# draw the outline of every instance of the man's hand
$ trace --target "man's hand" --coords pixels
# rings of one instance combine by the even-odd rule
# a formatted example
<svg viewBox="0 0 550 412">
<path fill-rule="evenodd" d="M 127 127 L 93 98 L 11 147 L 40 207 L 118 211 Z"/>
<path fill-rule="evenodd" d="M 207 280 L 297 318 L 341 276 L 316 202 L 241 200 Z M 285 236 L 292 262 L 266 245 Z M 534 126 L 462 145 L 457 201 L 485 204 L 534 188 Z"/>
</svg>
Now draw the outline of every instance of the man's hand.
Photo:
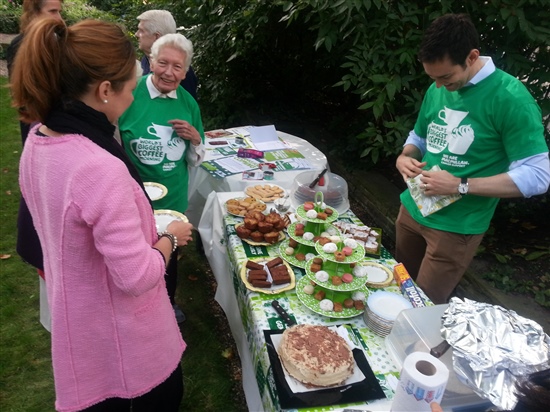
<svg viewBox="0 0 550 412">
<path fill-rule="evenodd" d="M 460 182 L 460 178 L 456 177 L 448 172 L 443 170 L 435 171 L 429 171 L 423 170 L 422 174 L 420 187 L 427 196 L 442 195 L 458 194 L 458 186 Z"/>
<path fill-rule="evenodd" d="M 171 124 L 179 137 L 185 140 L 189 140 L 194 146 L 198 146 L 201 142 L 201 137 L 198 131 L 190 124 L 187 121 L 176 119 L 168 121 L 168 123 Z"/>
<path fill-rule="evenodd" d="M 422 162 L 413 157 L 403 153 L 396 159 L 396 167 L 399 172 L 402 176 L 404 180 L 415 177 L 423 171 L 422 167 L 423 168 L 426 164 L 426 162 Z"/>
</svg>

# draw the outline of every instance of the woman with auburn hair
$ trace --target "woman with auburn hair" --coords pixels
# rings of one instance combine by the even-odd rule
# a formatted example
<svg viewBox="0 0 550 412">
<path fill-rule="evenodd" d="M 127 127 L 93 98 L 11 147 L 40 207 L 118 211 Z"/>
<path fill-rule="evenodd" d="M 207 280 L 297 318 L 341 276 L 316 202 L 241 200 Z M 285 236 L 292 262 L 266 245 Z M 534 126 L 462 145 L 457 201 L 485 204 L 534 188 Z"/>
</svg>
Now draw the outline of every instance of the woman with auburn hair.
<svg viewBox="0 0 550 412">
<path fill-rule="evenodd" d="M 46 330 L 50 331 L 51 325 L 50 313 L 45 290 L 45 275 L 43 269 L 43 262 L 42 249 L 27 206 L 23 198 L 21 198 L 19 208 L 17 220 L 17 241 L 16 248 L 17 252 L 23 260 L 37 269 L 39 275 L 40 297 L 40 321 Z M 20 19 L 20 34 L 13 39 L 6 50 L 6 57 L 8 72 L 10 78 L 13 63 L 18 49 L 24 37 L 25 32 L 31 22 L 37 18 L 48 17 L 62 20 L 61 12 L 63 0 L 23 0 L 23 13 Z M 23 146 L 30 128 L 30 124 L 24 122 L 20 122 L 20 129 Z"/>
<path fill-rule="evenodd" d="M 68 28 L 61 20 L 39 19 L 30 26 L 15 59 L 11 81 L 13 102 L 25 122 L 40 122 L 30 130 L 20 161 L 20 185 L 35 224 L 44 251 L 44 268 L 48 275 L 47 288 L 52 318 L 52 357 L 56 396 L 56 409 L 60 411 L 177 411 L 183 394 L 183 382 L 180 361 L 186 346 L 174 317 L 164 281 L 164 273 L 172 251 L 192 240 L 192 224 L 180 222 L 171 222 L 164 234 L 157 235 L 153 211 L 138 173 L 113 135 L 117 119 L 133 101 L 132 92 L 136 84 L 136 59 L 132 43 L 117 25 L 88 19 Z"/>
</svg>

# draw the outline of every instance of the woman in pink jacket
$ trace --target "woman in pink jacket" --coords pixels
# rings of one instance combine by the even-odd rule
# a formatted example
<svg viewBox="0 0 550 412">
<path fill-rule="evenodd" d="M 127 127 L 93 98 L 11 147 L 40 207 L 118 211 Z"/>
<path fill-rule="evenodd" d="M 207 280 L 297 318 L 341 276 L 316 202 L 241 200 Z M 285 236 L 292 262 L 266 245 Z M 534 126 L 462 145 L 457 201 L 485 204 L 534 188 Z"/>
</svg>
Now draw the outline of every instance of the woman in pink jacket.
<svg viewBox="0 0 550 412">
<path fill-rule="evenodd" d="M 157 236 L 153 212 L 138 174 L 113 136 L 113 124 L 132 102 L 132 91 L 136 83 L 136 60 L 132 44 L 119 27 L 110 23 L 88 20 L 68 28 L 62 21 L 43 19 L 31 24 L 14 62 L 11 85 L 14 104 L 18 107 L 23 121 L 40 123 L 29 132 L 20 163 L 20 186 L 36 227 L 44 253 L 44 267 L 49 276 L 47 287 L 52 317 L 52 356 L 57 411 L 177 411 L 183 394 L 183 383 L 180 361 L 185 347 L 164 284 L 165 267 L 173 250 L 191 240 L 192 225 L 180 222 L 171 222 L 166 233 Z"/>
</svg>

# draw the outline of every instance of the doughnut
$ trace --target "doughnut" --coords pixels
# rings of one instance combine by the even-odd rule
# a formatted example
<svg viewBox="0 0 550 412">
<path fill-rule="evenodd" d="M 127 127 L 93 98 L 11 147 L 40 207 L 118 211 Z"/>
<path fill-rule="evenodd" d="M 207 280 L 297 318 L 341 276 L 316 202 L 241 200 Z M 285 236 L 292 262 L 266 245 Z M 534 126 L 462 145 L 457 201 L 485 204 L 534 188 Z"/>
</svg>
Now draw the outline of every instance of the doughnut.
<svg viewBox="0 0 550 412">
<path fill-rule="evenodd" d="M 343 279 L 336 275 L 331 277 L 331 281 L 334 286 L 340 286 L 342 284 L 343 280 Z"/>
<path fill-rule="evenodd" d="M 336 260 L 336 261 L 340 262 L 344 261 L 346 256 L 345 255 L 344 253 L 340 251 L 336 251 L 335 253 L 334 251 L 334 256 Z"/>
<path fill-rule="evenodd" d="M 343 305 L 345 308 L 349 309 L 354 307 L 354 303 L 353 299 L 349 298 L 348 298 L 344 300 Z"/>
</svg>

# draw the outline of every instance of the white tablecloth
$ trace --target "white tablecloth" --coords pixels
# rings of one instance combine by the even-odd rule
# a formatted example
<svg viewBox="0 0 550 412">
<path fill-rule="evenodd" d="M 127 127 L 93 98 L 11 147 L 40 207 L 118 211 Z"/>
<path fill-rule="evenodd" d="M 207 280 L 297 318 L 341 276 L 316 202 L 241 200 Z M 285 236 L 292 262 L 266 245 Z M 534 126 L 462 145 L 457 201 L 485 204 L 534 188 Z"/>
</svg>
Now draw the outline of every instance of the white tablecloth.
<svg viewBox="0 0 550 412">
<path fill-rule="evenodd" d="M 216 178 L 200 167 L 190 169 L 188 194 L 189 196 L 189 204 L 186 214 L 192 224 L 196 227 L 198 224 L 208 196 L 212 191 L 219 192 L 232 192 L 243 191 L 249 185 L 254 184 L 253 181 L 242 179 L 242 174 L 236 174 L 222 178 Z M 315 170 L 322 171 L 327 165 L 327 160 L 325 155 L 311 144 L 305 140 L 281 131 L 277 131 L 278 136 L 302 154 L 309 162 Z M 264 184 L 268 183 L 277 185 L 285 189 L 291 189 L 296 176 L 306 171 L 304 170 L 292 170 L 288 171 L 275 172 L 273 180 L 267 181 L 255 182 Z"/>
</svg>

